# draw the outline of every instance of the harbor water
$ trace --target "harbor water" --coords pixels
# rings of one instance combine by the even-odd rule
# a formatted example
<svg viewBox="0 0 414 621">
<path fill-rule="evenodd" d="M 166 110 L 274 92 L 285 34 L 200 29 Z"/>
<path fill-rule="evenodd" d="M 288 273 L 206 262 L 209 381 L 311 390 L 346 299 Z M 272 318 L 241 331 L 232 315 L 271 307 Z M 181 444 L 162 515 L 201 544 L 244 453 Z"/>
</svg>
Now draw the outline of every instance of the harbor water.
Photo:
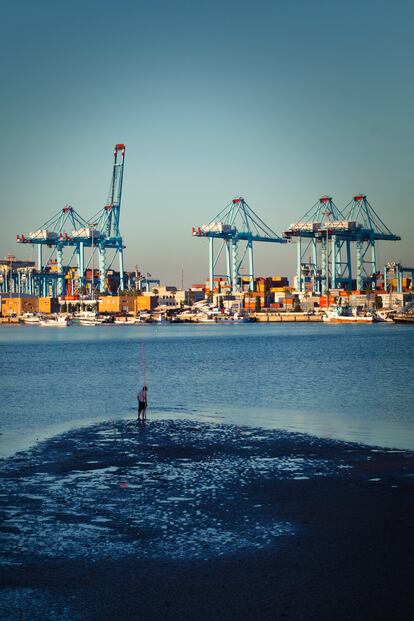
<svg viewBox="0 0 414 621">
<path fill-rule="evenodd" d="M 0 329 L 1 371 L 0 394 L 0 455 L 4 457 L 60 432 L 97 422 L 136 417 L 136 394 L 143 382 L 142 348 L 149 391 L 149 417 L 186 419 L 285 430 L 385 447 L 414 449 L 413 369 L 414 349 L 414 329 L 410 326 L 383 324 L 363 326 L 307 324 L 254 324 L 216 325 L 158 325 L 90 327 L 74 326 L 59 330 L 34 326 L 4 326 Z"/>
</svg>

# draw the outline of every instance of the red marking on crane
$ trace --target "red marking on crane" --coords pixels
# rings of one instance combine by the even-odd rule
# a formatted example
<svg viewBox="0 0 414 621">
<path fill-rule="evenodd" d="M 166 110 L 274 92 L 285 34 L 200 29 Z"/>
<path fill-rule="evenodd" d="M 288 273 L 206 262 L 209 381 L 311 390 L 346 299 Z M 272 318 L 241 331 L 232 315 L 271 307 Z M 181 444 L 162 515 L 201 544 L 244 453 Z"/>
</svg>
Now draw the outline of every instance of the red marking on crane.
<svg viewBox="0 0 414 621">
<path fill-rule="evenodd" d="M 62 209 L 64 210 L 62 211 L 65 213 L 70 212 L 74 209 L 71 207 L 66 207 Z"/>
<path fill-rule="evenodd" d="M 121 143 L 115 145 L 115 150 L 123 150 L 125 149 L 125 145 Z"/>
<path fill-rule="evenodd" d="M 113 207 L 113 205 L 107 205 L 103 208 L 107 211 L 108 211 L 112 209 Z"/>
<path fill-rule="evenodd" d="M 241 201 L 241 199 L 239 198 L 237 199 L 233 199 L 233 204 L 240 203 Z"/>
<path fill-rule="evenodd" d="M 330 198 L 330 197 L 325 196 L 320 199 L 320 203 L 325 203 L 329 202 Z"/>
<path fill-rule="evenodd" d="M 355 197 L 354 195 L 354 200 L 357 201 L 358 201 L 362 200 L 366 198 L 366 196 L 362 195 L 356 195 Z"/>
</svg>

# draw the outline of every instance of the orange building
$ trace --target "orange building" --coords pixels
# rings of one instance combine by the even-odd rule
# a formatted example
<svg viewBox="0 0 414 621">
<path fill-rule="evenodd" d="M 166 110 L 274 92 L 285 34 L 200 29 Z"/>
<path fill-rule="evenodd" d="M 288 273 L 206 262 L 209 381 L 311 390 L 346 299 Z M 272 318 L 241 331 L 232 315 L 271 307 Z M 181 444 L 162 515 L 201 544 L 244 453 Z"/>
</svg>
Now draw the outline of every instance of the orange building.
<svg viewBox="0 0 414 621">
<path fill-rule="evenodd" d="M 38 299 L 38 312 L 44 314 L 49 314 L 58 313 L 60 309 L 58 299 L 53 297 L 42 297 Z"/>
<path fill-rule="evenodd" d="M 104 313 L 133 312 L 135 307 L 135 298 L 131 296 L 104 296 L 99 299 L 99 312 Z"/>
<path fill-rule="evenodd" d="M 17 316 L 29 312 L 33 313 L 38 311 L 38 298 L 27 295 L 16 295 L 10 294 L 6 296 L 1 295 L 1 314 L 5 317 L 16 315 Z"/>
<path fill-rule="evenodd" d="M 140 311 L 147 310 L 152 310 L 158 306 L 158 296 L 154 295 L 143 295 L 135 297 L 135 315 Z"/>
</svg>

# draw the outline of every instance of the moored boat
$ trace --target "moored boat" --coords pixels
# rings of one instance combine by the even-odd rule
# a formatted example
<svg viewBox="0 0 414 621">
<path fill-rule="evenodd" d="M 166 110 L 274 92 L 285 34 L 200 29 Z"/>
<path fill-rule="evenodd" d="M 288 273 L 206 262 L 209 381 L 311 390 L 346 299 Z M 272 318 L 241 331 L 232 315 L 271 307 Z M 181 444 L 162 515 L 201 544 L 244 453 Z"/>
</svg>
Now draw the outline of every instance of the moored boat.
<svg viewBox="0 0 414 621">
<path fill-rule="evenodd" d="M 74 318 L 80 323 L 78 324 L 86 326 L 109 325 L 115 325 L 114 318 L 111 316 L 104 316 L 100 315 L 94 311 L 82 311 Z"/>
<path fill-rule="evenodd" d="M 40 319 L 40 325 L 44 327 L 69 327 L 72 323 L 72 318 L 68 315 L 54 315 L 47 318 Z"/>
<path fill-rule="evenodd" d="M 345 307 L 339 306 L 337 307 L 332 307 L 327 309 L 326 313 L 323 317 L 323 321 L 330 323 L 360 323 L 371 324 L 375 321 L 375 317 L 371 313 L 367 312 L 362 314 L 358 314 L 356 309 L 352 309 L 349 307 Z"/>
<path fill-rule="evenodd" d="M 28 313 L 23 313 L 20 317 L 20 319 L 23 323 L 28 324 L 34 324 L 39 325 L 42 318 L 34 313 L 26 312 Z"/>
</svg>

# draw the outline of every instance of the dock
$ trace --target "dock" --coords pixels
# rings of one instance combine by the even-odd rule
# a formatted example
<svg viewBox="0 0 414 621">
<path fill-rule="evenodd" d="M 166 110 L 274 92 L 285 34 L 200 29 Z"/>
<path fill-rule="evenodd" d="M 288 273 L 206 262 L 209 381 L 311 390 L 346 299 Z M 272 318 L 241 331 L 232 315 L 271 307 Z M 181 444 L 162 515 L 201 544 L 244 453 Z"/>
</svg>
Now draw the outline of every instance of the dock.
<svg viewBox="0 0 414 621">
<path fill-rule="evenodd" d="M 258 322 L 322 322 L 322 315 L 318 314 L 308 314 L 299 312 L 293 313 L 288 312 L 280 313 L 274 313 L 258 312 L 250 315 L 255 318 Z"/>
</svg>

